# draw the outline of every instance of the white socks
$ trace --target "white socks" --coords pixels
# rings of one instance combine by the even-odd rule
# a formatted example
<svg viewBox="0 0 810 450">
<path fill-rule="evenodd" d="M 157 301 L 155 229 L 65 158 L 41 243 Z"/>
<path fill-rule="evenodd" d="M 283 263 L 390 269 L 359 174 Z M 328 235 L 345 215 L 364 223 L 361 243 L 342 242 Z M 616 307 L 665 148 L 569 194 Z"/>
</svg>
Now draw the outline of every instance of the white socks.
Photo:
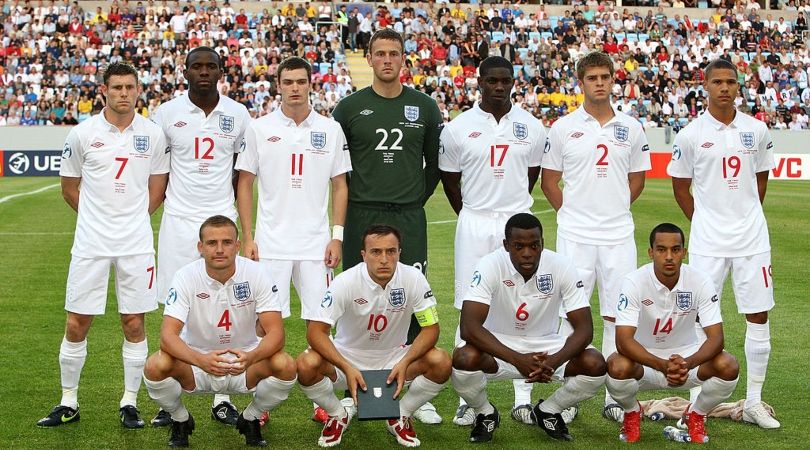
<svg viewBox="0 0 810 450">
<path fill-rule="evenodd" d="M 189 418 L 189 413 L 181 401 L 182 388 L 179 382 L 173 378 L 169 377 L 160 381 L 152 381 L 143 376 L 144 383 L 151 398 L 165 411 L 171 414 L 172 419 L 179 422 L 186 422 Z"/>
<path fill-rule="evenodd" d="M 766 374 L 770 351 L 771 351 L 769 323 L 761 324 L 746 322 L 747 326 L 746 331 L 744 347 L 747 364 L 747 375 L 746 398 L 744 406 L 746 408 L 752 407 L 761 401 L 761 394 Z"/>
<path fill-rule="evenodd" d="M 423 405 L 437 396 L 443 387 L 443 384 L 436 383 L 428 379 L 423 375 L 418 375 L 411 383 L 406 394 L 401 399 L 399 403 L 401 417 L 411 417 L 416 410 Z"/>
<path fill-rule="evenodd" d="M 251 402 L 245 409 L 242 416 L 249 421 L 255 420 L 260 418 L 264 411 L 271 411 L 285 400 L 286 400 L 290 392 L 295 385 L 296 379 L 290 380 L 281 380 L 275 377 L 271 376 L 262 380 L 257 384 L 253 398 Z"/>
<path fill-rule="evenodd" d="M 455 390 L 464 401 L 479 414 L 490 414 L 494 412 L 494 408 L 488 400 L 486 387 L 487 383 L 486 375 L 481 371 L 464 371 L 453 368 L 451 374 L 451 380 Z"/>
<path fill-rule="evenodd" d="M 531 383 L 525 383 L 525 379 L 514 379 L 513 384 L 515 396 L 514 397 L 514 407 L 528 404 L 532 404 L 531 398 L 532 390 L 535 384 Z"/>
<path fill-rule="evenodd" d="M 540 410 L 544 412 L 553 414 L 560 413 L 565 409 L 594 396 L 605 383 L 606 375 L 595 377 L 580 375 L 572 377 L 566 377 L 562 387 L 558 388 L 550 397 L 540 404 Z"/>
<path fill-rule="evenodd" d="M 345 414 L 345 409 L 335 394 L 333 382 L 326 376 L 320 381 L 310 386 L 300 385 L 301 389 L 307 397 L 325 410 L 329 416 L 343 417 Z"/>
<path fill-rule="evenodd" d="M 639 410 L 639 405 L 637 401 L 637 394 L 639 390 L 639 382 L 633 378 L 621 380 L 608 376 L 606 382 L 606 386 L 609 393 L 617 404 L 621 406 L 625 412 L 633 412 Z"/>
<path fill-rule="evenodd" d="M 615 322 L 608 321 L 603 319 L 602 353 L 606 361 L 610 355 L 616 352 L 615 335 Z M 605 396 L 605 406 L 614 402 L 609 392 L 606 389 Z"/>
<path fill-rule="evenodd" d="M 692 410 L 701 415 L 706 415 L 719 404 L 730 397 L 737 385 L 738 378 L 731 381 L 727 381 L 717 377 L 712 377 L 702 383 L 702 389 L 700 394 L 692 405 Z"/>
<path fill-rule="evenodd" d="M 59 405 L 67 406 L 76 409 L 78 406 L 78 386 L 81 373 L 87 354 L 87 343 L 86 339 L 80 342 L 68 342 L 64 336 L 60 348 L 59 356 L 62 392 L 62 397 Z"/>
<path fill-rule="evenodd" d="M 138 392 L 140 388 L 142 377 L 144 364 L 148 355 L 148 345 L 146 339 L 136 343 L 130 342 L 125 339 L 122 346 L 122 353 L 124 372 L 124 383 L 125 389 L 124 394 L 120 402 L 120 408 L 129 405 L 136 406 Z"/>
<path fill-rule="evenodd" d="M 213 398 L 212 405 L 212 407 L 216 407 L 218 405 L 223 402 L 227 402 L 230 403 L 230 396 L 226 394 L 215 394 Z"/>
</svg>

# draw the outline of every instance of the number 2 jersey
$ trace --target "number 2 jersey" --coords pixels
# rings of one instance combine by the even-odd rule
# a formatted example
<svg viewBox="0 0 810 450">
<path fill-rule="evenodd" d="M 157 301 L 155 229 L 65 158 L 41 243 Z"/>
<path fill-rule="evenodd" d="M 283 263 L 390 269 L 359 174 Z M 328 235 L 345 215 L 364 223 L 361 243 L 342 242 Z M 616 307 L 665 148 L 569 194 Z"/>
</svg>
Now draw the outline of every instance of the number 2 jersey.
<svg viewBox="0 0 810 450">
<path fill-rule="evenodd" d="M 555 340 L 559 338 L 559 311 L 571 312 L 589 306 L 578 271 L 569 258 L 547 249 L 543 249 L 538 268 L 534 275 L 527 282 L 514 266 L 507 251 L 501 248 L 483 257 L 478 263 L 469 288 L 464 296 L 464 300 L 490 305 L 484 327 L 491 332 L 504 335 Z"/>
<path fill-rule="evenodd" d="M 684 357 L 690 356 L 681 352 L 688 350 L 693 351 L 700 343 L 695 331 L 696 318 L 699 314 L 701 326 L 706 327 L 722 322 L 719 299 L 710 279 L 697 270 L 685 264 L 681 266 L 679 279 L 672 291 L 663 285 L 654 274 L 653 264 L 649 263 L 625 276 L 616 307 L 616 326 L 630 326 L 636 328 L 635 338 L 646 350 L 660 358 L 667 358 L 671 355 L 677 353 Z"/>
</svg>

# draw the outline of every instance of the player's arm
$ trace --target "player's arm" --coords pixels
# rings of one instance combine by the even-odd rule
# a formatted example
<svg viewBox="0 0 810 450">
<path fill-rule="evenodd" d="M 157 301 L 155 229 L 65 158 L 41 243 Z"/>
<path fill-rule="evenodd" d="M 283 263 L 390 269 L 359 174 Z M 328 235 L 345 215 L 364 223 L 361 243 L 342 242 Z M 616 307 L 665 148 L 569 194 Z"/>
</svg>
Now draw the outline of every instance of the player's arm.
<svg viewBox="0 0 810 450">
<path fill-rule="evenodd" d="M 724 334 L 721 322 L 713 325 L 702 327 L 706 334 L 707 338 L 698 350 L 694 354 L 684 358 L 688 369 L 692 369 L 714 358 L 723 351 L 724 345 Z"/>
<path fill-rule="evenodd" d="M 765 199 L 770 170 L 760 172 L 756 173 L 757 185 L 760 203 L 763 204 Z"/>
<path fill-rule="evenodd" d="M 331 178 L 332 216 L 332 222 L 333 226 L 340 226 L 342 228 L 345 222 L 348 200 L 348 187 L 346 177 L 346 172 Z M 326 266 L 333 269 L 337 267 L 342 258 L 342 250 L 343 238 L 333 233 L 332 238 L 327 246 L 324 257 L 324 262 Z"/>
<path fill-rule="evenodd" d="M 530 373 L 537 368 L 531 354 L 523 354 L 515 351 L 502 343 L 488 330 L 483 326 L 490 309 L 489 305 L 473 301 L 464 301 L 462 306 L 460 322 L 460 331 L 461 339 L 482 352 L 507 362 L 515 366 L 524 376 L 528 377 Z"/>
<path fill-rule="evenodd" d="M 441 179 L 444 192 L 449 202 L 451 207 L 458 216 L 462 208 L 461 180 L 462 172 L 453 172 L 441 171 Z"/>
<path fill-rule="evenodd" d="M 164 201 L 168 182 L 169 174 L 165 173 L 163 174 L 158 174 L 150 175 L 148 183 L 149 197 L 149 215 L 153 214 Z"/>
<path fill-rule="evenodd" d="M 265 311 L 257 314 L 258 321 L 265 333 L 262 337 L 257 347 L 251 351 L 245 352 L 240 349 L 229 349 L 229 351 L 237 356 L 238 366 L 229 372 L 233 375 L 237 375 L 243 372 L 254 363 L 267 359 L 283 349 L 285 342 L 283 323 L 280 312 L 276 311 Z"/>
<path fill-rule="evenodd" d="M 255 261 L 259 261 L 259 253 L 253 237 L 253 187 L 256 176 L 251 172 L 244 170 L 240 170 L 238 179 L 236 201 L 239 218 L 242 230 L 243 242 L 243 252 L 244 256 Z"/>
<path fill-rule="evenodd" d="M 666 374 L 667 370 L 668 360 L 657 357 L 649 352 L 635 339 L 636 327 L 630 326 L 617 325 L 615 330 L 616 336 L 616 344 L 617 352 L 635 362 Z"/>
<path fill-rule="evenodd" d="M 80 195 L 80 189 L 81 177 L 73 177 L 61 176 L 61 188 L 62 196 L 65 201 L 74 211 L 78 212 L 79 199 Z"/>
<path fill-rule="evenodd" d="M 528 188 L 529 194 L 531 194 L 540 176 L 541 169 L 540 165 L 535 167 L 528 167 Z"/>
<path fill-rule="evenodd" d="M 359 371 L 344 358 L 336 348 L 329 334 L 331 330 L 332 325 L 328 323 L 315 320 L 310 320 L 307 326 L 307 331 L 306 335 L 309 346 L 324 359 L 342 371 L 346 375 L 348 388 L 356 405 L 357 403 L 356 390 L 358 385 L 362 390 L 366 391 L 366 385 Z"/>
<path fill-rule="evenodd" d="M 551 368 L 549 375 L 561 365 L 583 352 L 592 341 L 593 337 L 593 325 L 591 315 L 591 311 L 589 307 L 583 307 L 567 313 L 567 317 L 573 328 L 573 333 L 567 338 L 565 343 L 559 351 L 546 357 L 544 364 Z"/>
<path fill-rule="evenodd" d="M 645 185 L 646 175 L 646 171 L 639 171 L 637 172 L 632 172 L 628 174 L 628 179 L 631 197 L 629 198 L 632 204 L 641 194 L 643 190 Z"/>
<path fill-rule="evenodd" d="M 184 326 L 184 322 L 174 317 L 168 316 L 164 316 L 161 328 L 160 337 L 160 351 L 164 352 L 176 359 L 186 363 L 200 368 L 206 372 L 216 376 L 222 376 L 227 375 L 231 367 L 230 361 L 221 356 L 230 351 L 226 349 L 220 350 L 204 354 L 189 347 L 180 337 L 180 333 Z"/>
<path fill-rule="evenodd" d="M 439 182 L 440 178 L 438 163 L 439 156 L 440 136 L 443 123 L 441 115 L 436 104 L 432 102 L 433 121 L 426 123 L 425 137 L 423 143 L 423 148 L 425 187 L 425 195 L 423 201 L 423 205 L 426 203 L 435 190 Z"/>
<path fill-rule="evenodd" d="M 677 203 L 687 219 L 691 221 L 694 213 L 694 198 L 691 193 L 690 189 L 692 182 L 692 178 L 682 178 L 672 177 L 672 184 L 674 196 Z"/>
<path fill-rule="evenodd" d="M 544 194 L 551 205 L 556 211 L 559 211 L 563 202 L 563 194 L 560 186 L 560 182 L 562 178 L 562 172 L 550 169 L 544 168 L 542 169 L 541 188 Z"/>
</svg>

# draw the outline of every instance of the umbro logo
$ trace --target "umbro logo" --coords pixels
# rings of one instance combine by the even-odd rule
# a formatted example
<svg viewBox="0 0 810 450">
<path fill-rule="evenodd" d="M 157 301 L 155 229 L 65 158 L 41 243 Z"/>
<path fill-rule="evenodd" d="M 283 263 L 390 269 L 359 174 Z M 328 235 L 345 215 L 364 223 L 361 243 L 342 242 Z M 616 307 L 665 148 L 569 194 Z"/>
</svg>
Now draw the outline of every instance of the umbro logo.
<svg viewBox="0 0 810 450">
<path fill-rule="evenodd" d="M 196 297 L 202 300 L 208 299 L 210 297 L 209 294 L 203 292 L 201 293 L 196 294 Z"/>
<path fill-rule="evenodd" d="M 368 303 L 368 302 L 366 299 L 362 298 L 356 298 L 358 299 L 354 299 L 354 302 L 359 305 L 364 305 Z"/>
<path fill-rule="evenodd" d="M 182 121 L 178 121 L 172 126 L 179 128 L 181 128 L 187 125 L 187 123 Z"/>
<path fill-rule="evenodd" d="M 650 299 L 645 299 L 641 302 L 646 306 L 650 306 L 654 304 L 654 302 Z"/>
<path fill-rule="evenodd" d="M 95 148 L 99 148 L 104 146 L 105 145 L 104 143 L 100 141 L 97 141 L 92 144 L 91 143 L 91 147 Z"/>
<path fill-rule="evenodd" d="M 556 430 L 557 423 L 557 419 L 555 418 L 552 418 L 548 419 L 543 419 L 544 427 L 548 430 Z"/>
<path fill-rule="evenodd" d="M 572 133 L 570 137 L 573 139 L 576 139 L 581 137 L 585 134 L 581 132 L 574 132 L 576 133 Z"/>
<path fill-rule="evenodd" d="M 488 432 L 493 432 L 496 426 L 496 422 L 493 420 L 486 420 L 482 422 Z"/>
<path fill-rule="evenodd" d="M 511 280 L 503 280 L 503 284 L 507 286 L 508 287 L 512 287 L 514 286 L 514 282 Z"/>
<path fill-rule="evenodd" d="M 374 111 L 369 109 L 366 109 L 362 111 L 361 110 L 360 114 L 366 116 L 373 114 Z"/>
<path fill-rule="evenodd" d="M 477 132 L 473 132 L 467 137 L 472 138 L 476 138 L 480 136 L 481 134 L 482 133 L 475 131 Z"/>
<path fill-rule="evenodd" d="M 272 136 L 266 140 L 269 142 L 277 142 L 282 139 L 281 138 L 277 136 Z"/>
<path fill-rule="evenodd" d="M 706 142 L 700 147 L 708 149 L 714 145 L 712 142 Z"/>
</svg>

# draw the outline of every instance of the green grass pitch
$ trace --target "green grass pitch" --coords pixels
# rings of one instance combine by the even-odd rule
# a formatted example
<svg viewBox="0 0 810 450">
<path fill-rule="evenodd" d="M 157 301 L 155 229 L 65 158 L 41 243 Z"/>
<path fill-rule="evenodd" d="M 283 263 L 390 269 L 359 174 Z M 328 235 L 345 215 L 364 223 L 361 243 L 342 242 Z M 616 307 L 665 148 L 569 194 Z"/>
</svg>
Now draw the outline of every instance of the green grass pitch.
<svg viewBox="0 0 810 450">
<path fill-rule="evenodd" d="M 58 349 L 64 326 L 64 289 L 76 215 L 60 198 L 57 178 L 0 178 L 0 199 L 51 185 L 52 189 L 0 202 L 0 236 L 5 248 L 0 264 L 4 276 L 0 288 L 2 347 L 0 373 L 0 448 L 119 449 L 164 448 L 168 437 L 166 429 L 122 430 L 116 413 L 123 386 L 120 345 L 123 338 L 111 294 L 107 315 L 96 318 L 89 337 L 89 353 L 80 384 L 81 422 L 53 429 L 38 429 L 34 424 L 60 400 Z M 803 260 L 810 252 L 810 235 L 807 231 L 810 215 L 810 182 L 771 182 L 765 204 L 773 249 L 774 284 L 777 306 L 771 313 L 773 349 L 763 398 L 775 407 L 783 428 L 769 431 L 727 420 L 711 420 L 708 425 L 712 448 L 798 448 L 807 445 L 802 428 L 809 422 L 810 388 L 808 364 L 810 337 L 802 324 L 809 319 L 810 266 Z M 450 350 L 458 317 L 452 306 L 452 275 L 454 216 L 439 187 L 428 206 L 430 249 L 429 279 L 440 305 L 442 332 L 439 346 Z M 264 434 L 272 448 L 315 448 L 320 426 L 309 420 L 311 405 L 296 387 L 288 400 L 274 412 Z M 647 234 L 653 225 L 667 220 L 689 227 L 676 205 L 667 180 L 649 180 L 642 196 L 633 206 L 640 263 L 646 263 Z M 517 424 L 507 416 L 512 403 L 512 384 L 500 382 L 489 385 L 490 397 L 501 412 L 503 420 L 493 442 L 480 448 L 532 448 L 553 443 L 537 428 Z M 582 404 L 579 416 L 570 428 L 575 440 L 568 448 L 605 448 L 622 444 L 617 440 L 619 426 L 600 417 L 602 394 Z M 236 430 L 210 420 L 210 396 L 183 397 L 198 425 L 191 439 L 192 448 L 223 448 L 244 445 Z M 450 423 L 458 399 L 449 384 L 434 401 L 445 422 L 440 426 L 415 425 L 425 448 L 467 448 L 468 431 Z M 398 447 L 381 422 L 352 422 L 341 448 L 394 448 Z M 722 307 L 725 320 L 726 349 L 739 358 L 744 373 L 744 319 L 736 311 L 731 290 L 727 284 Z M 555 249 L 556 217 L 537 188 L 534 208 L 544 225 L 547 247 Z M 641 447 L 670 447 L 682 445 L 665 441 L 660 432 L 668 422 L 643 422 Z M 295 356 L 305 348 L 303 322 L 291 319 L 286 322 L 287 351 Z M 150 351 L 158 349 L 159 311 L 146 316 Z M 144 418 L 149 420 L 158 409 L 142 388 L 138 404 Z M 554 387 L 536 385 L 532 399 L 545 398 Z M 732 399 L 742 399 L 746 389 L 743 375 Z M 600 347 L 602 325 L 595 319 L 595 346 Z M 250 400 L 243 395 L 233 399 L 241 410 Z M 669 396 L 665 391 L 644 394 L 642 398 Z M 160 221 L 159 213 L 151 220 L 156 231 Z"/>
</svg>

